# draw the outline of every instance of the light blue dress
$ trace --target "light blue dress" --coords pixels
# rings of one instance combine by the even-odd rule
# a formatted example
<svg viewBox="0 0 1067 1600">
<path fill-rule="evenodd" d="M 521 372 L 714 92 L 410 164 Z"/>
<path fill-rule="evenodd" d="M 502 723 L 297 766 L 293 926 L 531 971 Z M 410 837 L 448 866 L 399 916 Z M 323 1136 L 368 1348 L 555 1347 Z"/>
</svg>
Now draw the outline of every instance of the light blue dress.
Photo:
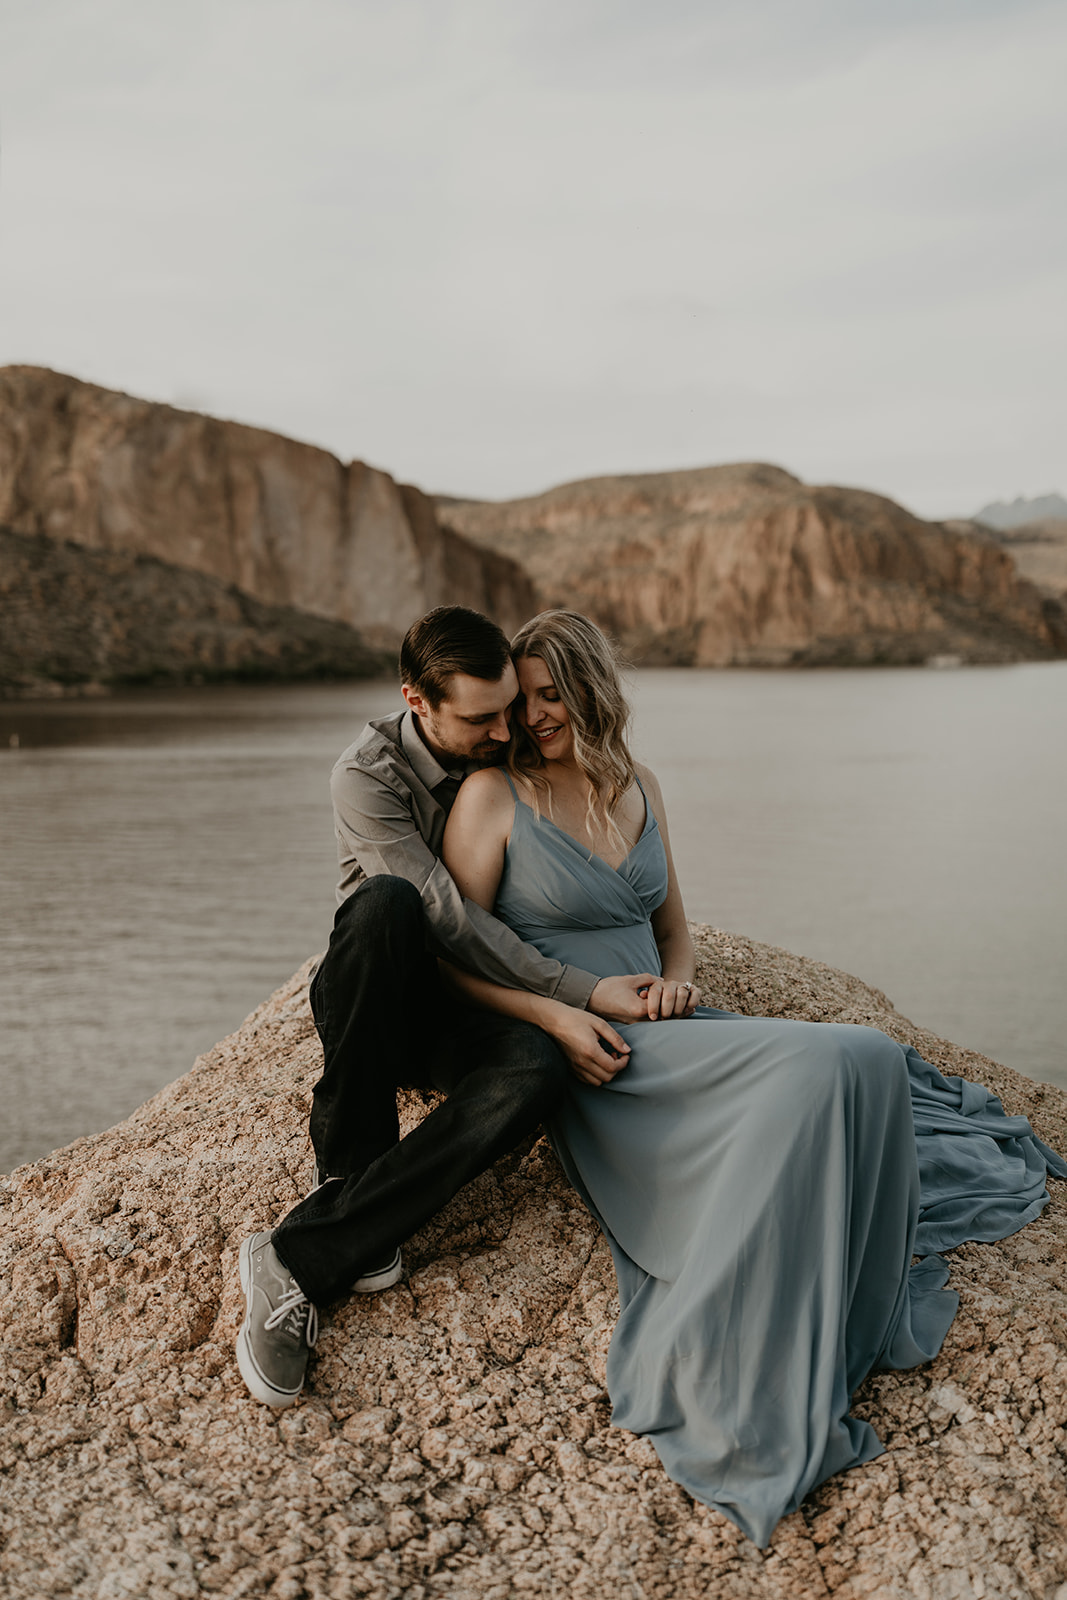
<svg viewBox="0 0 1067 1600">
<path fill-rule="evenodd" d="M 720 1510 L 760 1546 L 818 1482 L 882 1453 L 872 1426 L 849 1415 L 850 1395 L 873 1368 L 911 1368 L 937 1354 L 958 1305 L 938 1250 L 1009 1235 L 1037 1215 L 1047 1201 L 1046 1170 L 1067 1175 L 1065 1164 L 982 1087 L 942 1075 L 916 1053 L 869 1027 L 747 1017 L 701 1007 L 694 1019 L 621 1026 L 632 1053 L 625 1068 L 603 1089 L 573 1081 L 551 1136 L 565 1170 L 605 1232 L 613 1255 L 622 1307 L 606 1363 L 614 1423 L 651 1439 L 669 1475 L 697 1499 Z M 495 913 L 545 954 L 600 975 L 661 969 L 649 917 L 667 893 L 666 854 L 650 807 L 640 839 L 617 871 L 519 800 Z"/>
</svg>

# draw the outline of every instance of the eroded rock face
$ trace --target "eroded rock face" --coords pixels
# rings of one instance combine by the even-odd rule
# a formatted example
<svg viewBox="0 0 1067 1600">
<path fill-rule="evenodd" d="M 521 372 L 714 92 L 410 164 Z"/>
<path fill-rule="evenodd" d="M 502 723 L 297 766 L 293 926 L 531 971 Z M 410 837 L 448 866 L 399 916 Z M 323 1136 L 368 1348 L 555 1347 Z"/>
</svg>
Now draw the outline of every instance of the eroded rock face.
<svg viewBox="0 0 1067 1600">
<path fill-rule="evenodd" d="M 244 679 L 357 678 L 392 672 L 395 656 L 366 646 L 359 633 L 343 622 L 257 601 L 235 587 L 197 572 L 126 551 L 96 550 L 42 536 L 20 535 L 0 526 L 0 695 L 31 695 L 118 683 L 174 683 Z"/>
<path fill-rule="evenodd" d="M 654 1596 L 661 1600 L 898 1597 L 902 1600 L 1052 1600 L 1067 1569 L 1064 1469 L 1067 1386 L 1067 1248 L 1060 1185 L 1042 1218 L 1002 1244 L 965 1246 L 950 1257 L 963 1305 L 940 1357 L 927 1368 L 872 1378 L 857 1400 L 888 1446 L 880 1460 L 829 1482 L 781 1526 L 766 1553 L 667 1480 L 649 1443 L 609 1427 L 603 1361 L 617 1308 L 609 1254 L 543 1141 L 512 1154 L 467 1189 L 406 1248 L 403 1284 L 328 1314 L 305 1394 L 291 1411 L 275 1414 L 247 1397 L 231 1355 L 242 1307 L 235 1262 L 242 1237 L 278 1219 L 305 1190 L 311 1173 L 305 1121 L 320 1057 L 307 1004 L 307 966 L 193 1069 L 114 1130 L 76 1143 L 0 1183 L 0 1588 L 14 1600 L 61 1594 L 90 1597 L 369 1597 Z M 699 927 L 700 977 L 714 1002 L 753 1013 L 872 1023 L 917 1046 L 943 1069 L 986 1081 L 1062 1150 L 1067 1144 L 1067 1097 L 923 1032 L 895 1013 L 883 995 L 832 969 Z M 407 1126 L 423 1112 L 414 1094 L 403 1108 Z"/>
<path fill-rule="evenodd" d="M 859 490 L 808 486 L 776 467 L 756 464 L 640 476 L 594 479 L 563 486 L 531 499 L 502 503 L 440 503 L 439 515 L 458 532 L 522 562 L 534 579 L 540 606 L 565 606 L 586 612 L 615 634 L 632 659 L 645 664 L 724 665 L 851 664 L 920 662 L 941 654 L 987 662 L 1040 658 L 1067 650 L 1067 636 L 997 542 L 972 525 L 969 533 L 922 521 L 888 499 Z"/>
<path fill-rule="evenodd" d="M 1067 517 L 1044 519 L 994 532 L 994 537 L 1013 559 L 1019 572 L 1039 590 L 1067 602 Z"/>
<path fill-rule="evenodd" d="M 529 581 L 512 562 L 441 529 L 426 497 L 361 462 L 345 465 L 326 451 L 262 430 L 134 398 L 43 369 L 15 366 L 0 369 L 0 522 L 21 534 L 41 534 L 107 551 L 132 551 L 208 574 L 262 601 L 348 622 L 373 644 L 395 644 L 410 622 L 437 603 L 463 603 L 492 614 L 509 632 L 532 611 Z"/>
</svg>

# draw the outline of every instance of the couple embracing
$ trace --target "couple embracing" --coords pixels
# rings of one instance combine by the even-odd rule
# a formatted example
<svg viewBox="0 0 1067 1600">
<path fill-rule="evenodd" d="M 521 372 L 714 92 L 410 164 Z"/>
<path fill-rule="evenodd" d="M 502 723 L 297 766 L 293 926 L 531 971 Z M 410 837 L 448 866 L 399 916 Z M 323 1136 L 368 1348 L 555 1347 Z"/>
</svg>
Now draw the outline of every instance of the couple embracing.
<svg viewBox="0 0 1067 1600">
<path fill-rule="evenodd" d="M 567 1175 L 604 1231 L 615 1262 L 621 1309 L 607 1364 L 614 1423 L 651 1438 L 669 1475 L 698 1499 L 720 1510 L 760 1544 L 817 1483 L 882 1451 L 871 1425 L 850 1415 L 851 1394 L 872 1369 L 910 1367 L 935 1356 L 957 1308 L 938 1250 L 1016 1232 L 1047 1203 L 1046 1171 L 1065 1176 L 1065 1164 L 983 1090 L 950 1078 L 874 1028 L 747 1017 L 702 1006 L 658 783 L 627 748 L 628 713 L 611 644 L 588 618 L 561 610 L 535 616 L 510 643 L 490 620 L 462 607 L 439 607 L 410 628 L 399 659 L 405 711 L 372 722 L 337 763 L 331 780 L 342 877 L 331 945 L 311 984 L 311 1004 L 325 1057 L 310 1116 L 316 1186 L 274 1229 L 244 1240 L 239 1260 L 247 1310 L 238 1340 L 238 1366 L 252 1395 L 275 1408 L 293 1404 L 303 1384 L 321 1305 L 399 1281 L 402 1244 L 460 1189 L 544 1121 Z M 447 1097 L 400 1140 L 396 1089 L 432 1085 Z"/>
</svg>

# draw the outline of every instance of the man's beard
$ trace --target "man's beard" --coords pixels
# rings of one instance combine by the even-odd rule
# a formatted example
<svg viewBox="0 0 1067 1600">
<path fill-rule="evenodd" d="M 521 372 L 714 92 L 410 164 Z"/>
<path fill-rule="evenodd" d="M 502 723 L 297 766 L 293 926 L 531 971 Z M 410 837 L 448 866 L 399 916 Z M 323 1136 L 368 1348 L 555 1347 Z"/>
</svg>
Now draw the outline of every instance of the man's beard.
<svg viewBox="0 0 1067 1600">
<path fill-rule="evenodd" d="M 487 767 L 499 764 L 504 760 L 508 745 L 495 741 L 489 741 L 476 747 L 467 759 L 481 767 Z"/>
<path fill-rule="evenodd" d="M 483 740 L 471 750 L 458 749 L 443 736 L 443 731 L 436 718 L 427 718 L 427 726 L 430 734 L 441 751 L 454 762 L 473 764 L 480 767 L 486 767 L 498 764 L 503 760 L 509 745 L 493 739 Z"/>
</svg>

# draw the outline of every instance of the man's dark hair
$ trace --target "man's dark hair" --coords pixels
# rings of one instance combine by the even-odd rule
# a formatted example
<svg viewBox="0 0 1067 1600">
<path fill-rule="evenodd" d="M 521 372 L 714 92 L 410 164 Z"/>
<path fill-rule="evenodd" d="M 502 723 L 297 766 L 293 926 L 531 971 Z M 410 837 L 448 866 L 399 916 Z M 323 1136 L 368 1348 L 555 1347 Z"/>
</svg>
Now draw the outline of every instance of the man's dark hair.
<svg viewBox="0 0 1067 1600">
<path fill-rule="evenodd" d="M 410 627 L 403 641 L 399 659 L 399 680 L 423 696 L 435 711 L 447 696 L 449 679 L 456 674 L 464 674 L 494 682 L 501 678 L 510 659 L 510 642 L 496 623 L 475 610 L 460 606 L 437 606 Z"/>
</svg>

